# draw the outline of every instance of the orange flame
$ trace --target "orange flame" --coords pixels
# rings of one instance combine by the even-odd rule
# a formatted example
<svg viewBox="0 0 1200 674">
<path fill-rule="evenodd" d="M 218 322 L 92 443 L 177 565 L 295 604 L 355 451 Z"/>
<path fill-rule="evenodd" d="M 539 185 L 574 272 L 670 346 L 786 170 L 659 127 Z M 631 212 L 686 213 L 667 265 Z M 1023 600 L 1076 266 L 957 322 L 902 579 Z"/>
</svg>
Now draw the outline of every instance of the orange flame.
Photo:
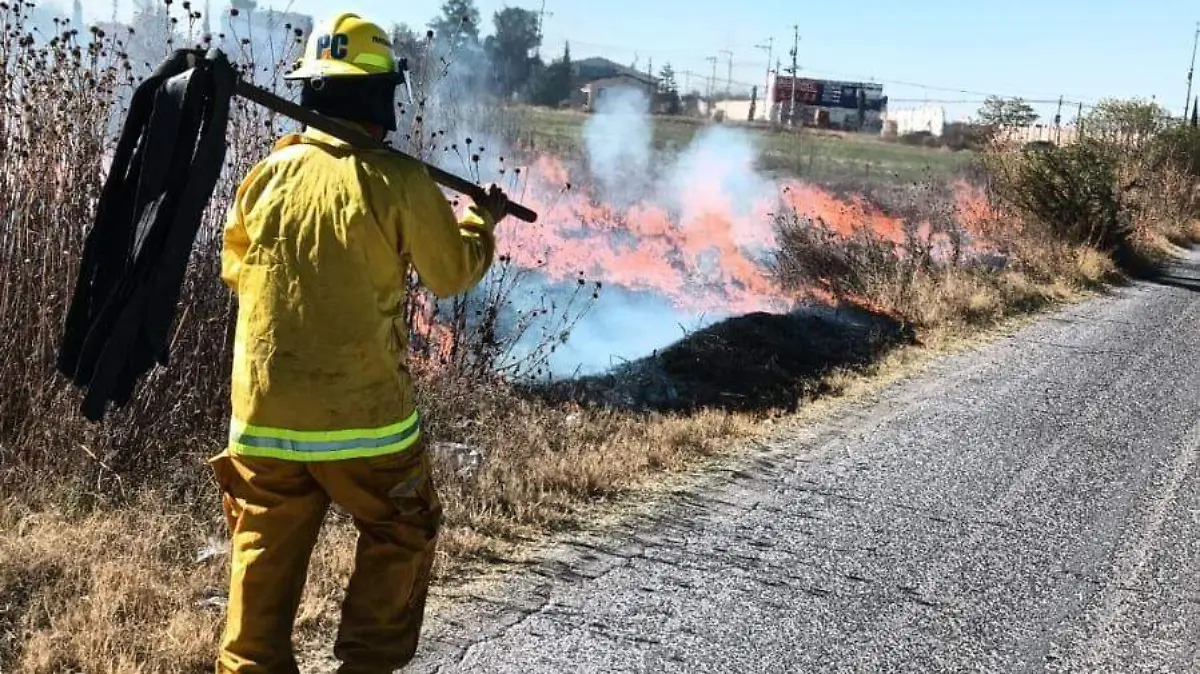
<svg viewBox="0 0 1200 674">
<path fill-rule="evenodd" d="M 410 330 L 422 343 L 412 352 L 417 360 L 427 360 L 433 362 L 448 362 L 453 354 L 455 343 L 454 335 L 450 327 L 435 320 L 432 303 L 427 295 L 420 293 L 410 298 L 413 304 L 411 313 L 412 319 Z"/>
<path fill-rule="evenodd" d="M 624 208 L 599 202 L 592 194 L 577 187 L 567 188 L 572 173 L 562 161 L 550 156 L 540 156 L 525 175 L 526 185 L 522 199 L 542 215 L 537 224 L 505 221 L 499 234 L 502 251 L 519 267 L 541 270 L 552 282 L 568 282 L 583 277 L 637 291 L 650 291 L 666 296 L 680 309 L 737 313 L 787 310 L 797 305 L 796 295 L 781 288 L 770 274 L 765 261 L 776 246 L 772 214 L 781 207 L 823 224 L 846 238 L 865 227 L 892 245 L 904 243 L 904 219 L 888 215 L 861 197 L 841 198 L 807 183 L 793 180 L 780 185 L 776 203 L 754 203 L 745 214 L 721 191 L 719 182 L 687 185 L 679 213 L 662 204 L 645 201 Z M 977 235 L 993 215 L 982 193 L 965 183 L 955 187 L 965 230 Z M 807 295 L 816 301 L 832 303 L 832 295 L 816 287 Z M 930 225 L 923 222 L 918 229 L 921 237 L 929 237 Z"/>
</svg>

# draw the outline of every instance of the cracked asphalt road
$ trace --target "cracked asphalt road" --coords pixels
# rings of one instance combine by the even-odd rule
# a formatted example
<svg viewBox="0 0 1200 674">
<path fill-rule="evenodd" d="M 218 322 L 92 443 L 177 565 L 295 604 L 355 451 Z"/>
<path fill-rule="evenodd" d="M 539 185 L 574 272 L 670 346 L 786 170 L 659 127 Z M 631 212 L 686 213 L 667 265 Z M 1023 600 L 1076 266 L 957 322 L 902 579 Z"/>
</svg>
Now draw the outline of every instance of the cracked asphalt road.
<svg viewBox="0 0 1200 674">
<path fill-rule="evenodd" d="M 1156 284 L 1140 284 L 1068 309 L 979 350 L 946 358 L 917 378 L 898 383 L 828 422 L 767 448 L 615 535 L 561 544 L 549 561 L 521 571 L 485 593 L 462 597 L 428 619 L 419 658 L 406 672 L 570 673 L 577 672 L 1200 672 L 1200 348 L 1200 255 L 1193 254 L 1173 275 Z"/>
</svg>

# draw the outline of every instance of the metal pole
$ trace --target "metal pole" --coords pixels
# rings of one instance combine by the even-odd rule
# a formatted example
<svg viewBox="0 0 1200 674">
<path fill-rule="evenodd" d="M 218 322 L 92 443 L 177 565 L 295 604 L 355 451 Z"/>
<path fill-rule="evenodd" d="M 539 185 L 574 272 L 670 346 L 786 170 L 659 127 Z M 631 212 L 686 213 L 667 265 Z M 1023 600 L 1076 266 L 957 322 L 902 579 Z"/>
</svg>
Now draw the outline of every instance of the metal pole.
<svg viewBox="0 0 1200 674">
<path fill-rule="evenodd" d="M 789 112 L 789 116 L 790 124 L 795 125 L 796 103 L 796 81 L 798 70 L 798 44 L 799 40 L 798 29 L 798 25 L 794 25 L 794 44 L 791 51 L 792 61 L 792 65 L 790 73 L 792 78 Z"/>
<path fill-rule="evenodd" d="M 732 59 L 733 53 L 728 50 L 721 50 L 719 53 L 728 55 L 728 67 L 727 86 L 725 94 L 726 98 L 730 98 L 732 86 L 732 68 L 733 70 Z"/>
<path fill-rule="evenodd" d="M 767 52 L 766 78 L 763 99 L 763 107 L 766 112 L 766 116 L 769 120 L 770 114 L 770 108 L 773 104 L 770 88 L 771 61 L 773 54 L 773 44 L 774 38 L 770 37 L 767 42 L 767 45 L 756 45 L 756 47 Z"/>
<path fill-rule="evenodd" d="M 1194 39 L 1193 51 L 1191 63 L 1187 77 L 1187 98 L 1185 102 L 1184 118 L 1186 123 L 1188 112 L 1188 107 L 1191 102 L 1191 95 L 1196 55 L 1197 51 L 1197 45 L 1200 44 L 1200 22 L 1197 22 L 1197 27 Z"/>
<path fill-rule="evenodd" d="M 1057 111 L 1054 119 L 1055 125 L 1055 145 L 1061 145 L 1061 115 L 1063 103 L 1063 96 L 1060 95 Z"/>
<path fill-rule="evenodd" d="M 544 38 L 544 20 L 547 15 L 553 16 L 553 12 L 546 12 L 546 0 L 542 0 L 538 16 L 537 32 L 538 31 L 539 44 L 535 51 L 535 56 L 540 58 L 540 52 L 541 42 Z"/>
<path fill-rule="evenodd" d="M 715 57 L 708 57 L 707 59 L 712 65 L 712 73 L 708 85 L 708 112 L 710 117 L 714 114 L 713 105 L 713 91 L 715 87 L 716 69 L 718 59 Z"/>
</svg>

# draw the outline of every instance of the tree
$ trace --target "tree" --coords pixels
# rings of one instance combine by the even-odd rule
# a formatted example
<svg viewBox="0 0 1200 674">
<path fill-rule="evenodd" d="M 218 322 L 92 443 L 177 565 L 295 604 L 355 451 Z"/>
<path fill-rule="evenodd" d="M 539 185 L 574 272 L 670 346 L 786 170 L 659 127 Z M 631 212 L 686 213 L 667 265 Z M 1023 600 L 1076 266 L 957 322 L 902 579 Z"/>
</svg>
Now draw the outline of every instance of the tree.
<svg viewBox="0 0 1200 674">
<path fill-rule="evenodd" d="M 442 14 L 430 22 L 429 27 L 435 34 L 435 38 L 441 44 L 454 51 L 479 45 L 479 32 L 480 13 L 472 0 L 446 0 L 442 7 Z"/>
<path fill-rule="evenodd" d="M 857 130 L 862 131 L 865 126 L 867 107 L 867 102 L 866 91 L 862 89 L 858 89 L 856 122 L 857 120 Z"/>
<path fill-rule="evenodd" d="M 1031 126 L 1038 118 L 1036 111 L 1022 98 L 1003 98 L 995 96 L 989 96 L 985 101 L 978 113 L 980 123 L 986 126 L 1004 128 L 1018 128 Z"/>
<path fill-rule="evenodd" d="M 490 59 L 496 92 L 502 96 L 508 97 L 527 88 L 538 64 L 532 52 L 540 47 L 542 39 L 538 27 L 538 14 L 529 10 L 518 8 L 504 8 L 493 15 L 495 34 L 487 38 L 484 45 L 485 51 Z"/>
<path fill-rule="evenodd" d="M 658 108 L 663 110 L 667 115 L 679 115 L 682 111 L 682 104 L 678 88 L 675 71 L 668 62 L 662 68 L 659 75 L 658 100 Z"/>
<path fill-rule="evenodd" d="M 572 95 L 573 67 L 571 59 L 569 43 L 566 43 L 562 57 L 556 60 L 544 69 L 536 85 L 533 99 L 535 103 L 546 106 L 555 107 L 559 106 L 562 102 L 570 99 Z"/>
<path fill-rule="evenodd" d="M 1102 100 L 1087 116 L 1086 121 L 1090 135 L 1115 140 L 1136 140 L 1150 137 L 1164 130 L 1169 124 L 1170 114 L 1155 102 L 1138 99 L 1109 99 Z"/>
<path fill-rule="evenodd" d="M 1200 104 L 1200 97 L 1197 98 L 1193 105 L 1192 111 L 1191 122 L 1191 126 L 1194 128 L 1200 127 L 1200 110 L 1197 109 Z"/>
</svg>

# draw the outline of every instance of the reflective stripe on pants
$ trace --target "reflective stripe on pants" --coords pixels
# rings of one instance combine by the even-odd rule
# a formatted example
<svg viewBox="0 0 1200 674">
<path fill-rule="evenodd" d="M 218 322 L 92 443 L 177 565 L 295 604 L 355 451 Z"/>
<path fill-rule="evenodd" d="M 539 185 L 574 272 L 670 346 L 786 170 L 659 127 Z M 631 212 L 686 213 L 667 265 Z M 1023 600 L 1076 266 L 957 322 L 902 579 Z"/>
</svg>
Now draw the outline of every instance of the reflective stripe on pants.
<svg viewBox="0 0 1200 674">
<path fill-rule="evenodd" d="M 223 492 L 223 504 L 233 539 L 228 612 L 216 668 L 218 674 L 292 674 L 298 672 L 291 641 L 293 625 L 301 599 L 310 557 L 330 501 L 337 503 L 352 516 L 359 535 L 354 568 L 343 605 L 334 654 L 343 662 L 340 674 L 389 674 L 409 662 L 417 648 L 442 510 L 431 476 L 428 454 L 422 442 L 410 451 L 365 459 L 301 463 L 223 453 L 210 461 Z"/>
</svg>

